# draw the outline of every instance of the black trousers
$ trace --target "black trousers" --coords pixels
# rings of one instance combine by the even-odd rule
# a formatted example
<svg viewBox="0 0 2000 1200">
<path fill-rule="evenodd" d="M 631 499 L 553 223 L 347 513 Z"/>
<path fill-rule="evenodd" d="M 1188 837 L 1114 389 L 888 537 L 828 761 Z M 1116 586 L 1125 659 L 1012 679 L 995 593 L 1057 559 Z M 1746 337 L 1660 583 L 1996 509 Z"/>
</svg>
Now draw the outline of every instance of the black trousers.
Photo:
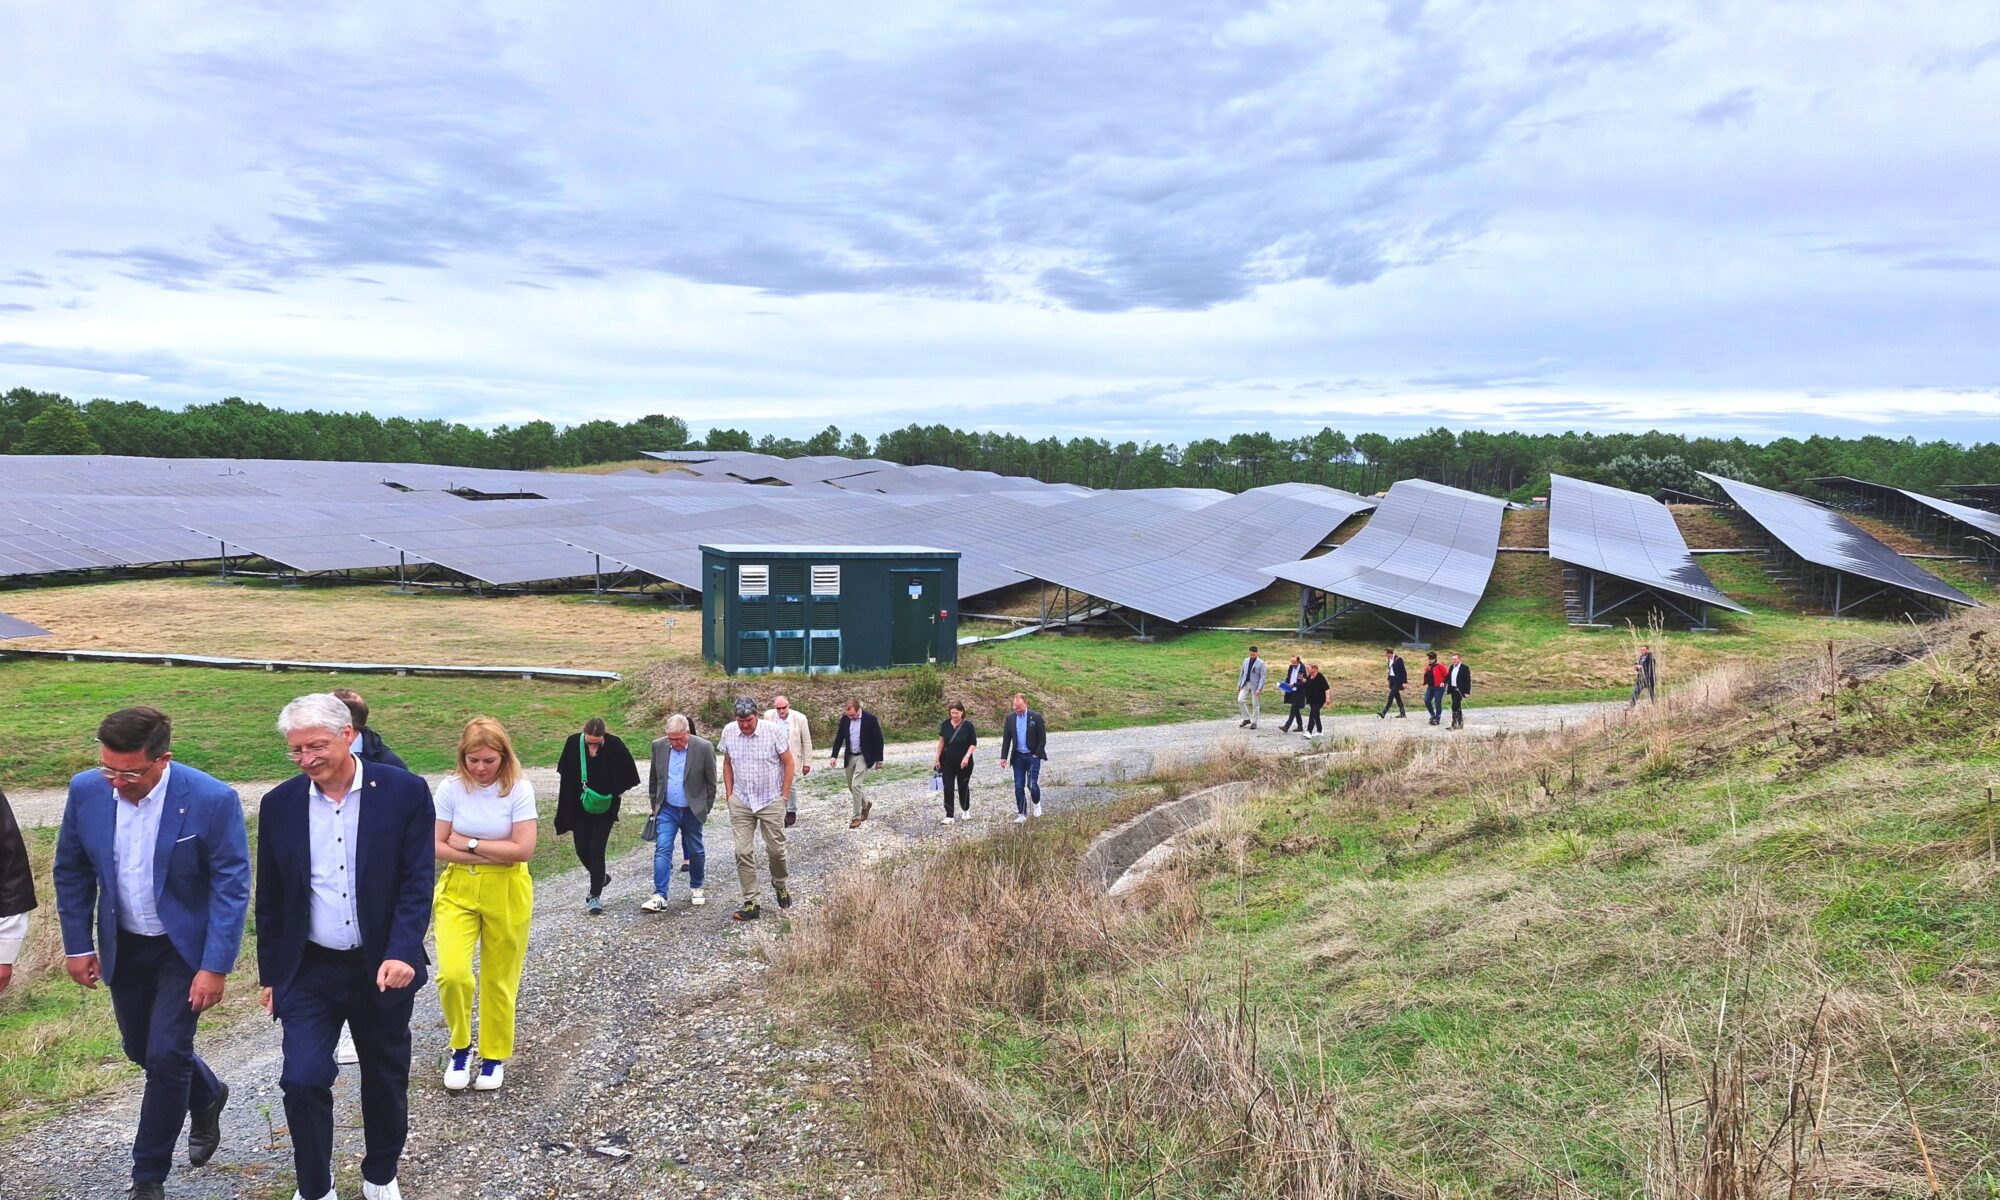
<svg viewBox="0 0 2000 1200">
<path fill-rule="evenodd" d="M 1385 717 L 1392 705 L 1397 709 L 1399 716 L 1406 716 L 1406 710 L 1402 693 L 1402 687 L 1397 685 L 1390 685 L 1387 699 L 1381 711 L 1381 715 Z"/>
<path fill-rule="evenodd" d="M 1288 697 L 1289 716 L 1281 727 L 1281 731 L 1289 731 L 1296 728 L 1304 729 L 1304 719 L 1301 714 L 1305 703 L 1303 696 L 1298 696 L 1295 691 L 1292 697 Z"/>
<path fill-rule="evenodd" d="M 1451 727 L 1461 727 L 1463 723 L 1462 709 L 1461 705 L 1463 694 L 1458 689 L 1448 689 L 1451 707 Z"/>
<path fill-rule="evenodd" d="M 591 880 L 590 895 L 599 895 L 608 883 L 609 877 L 606 871 L 606 846 L 617 819 L 616 813 L 594 814 L 581 811 L 572 830 L 575 852 L 580 863 L 588 872 Z"/>
<path fill-rule="evenodd" d="M 145 1070 L 146 1079 L 134 1142 L 132 1180 L 142 1182 L 163 1182 L 170 1172 L 174 1150 L 191 1110 L 209 1107 L 220 1094 L 221 1083 L 192 1047 L 198 1016 L 189 1005 L 189 991 L 197 969 L 185 961 L 167 936 L 148 936 L 119 931 L 113 980 L 107 982 L 125 1056 Z"/>
<path fill-rule="evenodd" d="M 947 761 L 942 764 L 943 783 L 942 794 L 945 816 L 953 816 L 954 790 L 957 798 L 957 812 L 970 812 L 969 788 L 972 769 L 970 765 L 961 766 L 957 761 Z"/>
<path fill-rule="evenodd" d="M 1321 722 L 1321 705 L 1314 704 L 1310 708 L 1309 719 L 1305 726 L 1305 733 L 1319 733 L 1324 731 Z"/>
<path fill-rule="evenodd" d="M 407 1134 L 411 1039 L 410 1022 L 416 989 L 410 988 L 385 1004 L 364 951 L 332 951 L 307 942 L 300 966 L 276 1013 L 282 1024 L 283 1063 L 280 1081 L 293 1146 L 298 1193 L 320 1198 L 332 1189 L 333 1119 L 332 1086 L 338 1074 L 333 1052 L 341 1024 L 349 1026 L 358 1056 L 365 1148 L 361 1171 L 366 1182 L 382 1185 L 394 1181 Z"/>
</svg>

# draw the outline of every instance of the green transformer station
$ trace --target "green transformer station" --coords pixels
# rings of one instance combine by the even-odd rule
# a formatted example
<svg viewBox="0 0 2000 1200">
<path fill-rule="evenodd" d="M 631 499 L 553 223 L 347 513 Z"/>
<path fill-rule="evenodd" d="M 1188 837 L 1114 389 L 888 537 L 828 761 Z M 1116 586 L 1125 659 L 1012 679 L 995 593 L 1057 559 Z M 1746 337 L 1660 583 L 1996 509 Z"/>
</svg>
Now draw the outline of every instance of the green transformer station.
<svg viewBox="0 0 2000 1200">
<path fill-rule="evenodd" d="M 842 546 L 726 544 L 702 546 L 703 657 L 732 675 L 795 672 L 816 673 L 956 662 L 959 552 L 919 546 Z"/>
</svg>

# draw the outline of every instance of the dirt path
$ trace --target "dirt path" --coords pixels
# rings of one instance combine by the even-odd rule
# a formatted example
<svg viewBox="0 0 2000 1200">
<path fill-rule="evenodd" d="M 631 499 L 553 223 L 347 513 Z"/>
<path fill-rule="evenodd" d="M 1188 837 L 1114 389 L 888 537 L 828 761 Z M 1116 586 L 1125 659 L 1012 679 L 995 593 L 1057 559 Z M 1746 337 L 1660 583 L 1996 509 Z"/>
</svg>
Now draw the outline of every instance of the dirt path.
<svg viewBox="0 0 2000 1200">
<path fill-rule="evenodd" d="M 602 918 L 582 913 L 583 883 L 576 872 L 540 881 L 519 1019 L 520 1042 L 502 1091 L 447 1094 L 438 1082 L 446 1040 L 433 988 L 418 999 L 410 1143 L 401 1178 L 411 1200 L 641 1195 L 652 1197 L 879 1196 L 882 1186 L 840 1119 L 866 1061 L 839 1041 L 774 1037 L 759 947 L 781 930 L 775 906 L 757 926 L 735 926 L 728 917 L 738 897 L 725 820 L 708 823 L 710 904 L 692 909 L 681 875 L 666 914 L 644 915 L 636 907 L 651 892 L 649 848 L 615 862 Z M 989 758 L 975 771 L 973 817 L 963 825 L 945 828 L 926 786 L 931 744 L 896 745 L 874 787 L 875 815 L 859 832 L 846 829 L 847 801 L 837 776 L 817 769 L 801 793 L 801 820 L 790 841 L 794 890 L 809 910 L 834 875 L 900 853 L 921 837 L 982 835 L 1012 819 L 1011 782 Z M 180 1171 L 166 1185 L 173 1200 L 289 1196 L 290 1153 L 276 1081 L 280 1063 L 278 1029 L 258 1018 L 202 1033 L 199 1049 L 234 1090 L 218 1158 L 201 1172 Z M 1310 746 L 1301 738 L 1214 721 L 1137 729 L 1051 735 L 1044 807 L 1053 812 L 1104 802 L 1112 793 L 1105 785 L 1219 753 L 1290 754 Z M 134 1079 L 8 1139 L 5 1175 L 8 1200 L 121 1195 L 140 1090 Z M 1542 729 L 1586 719 L 1607 705 L 1560 705 L 1479 712 L 1470 733 Z M 358 1195 L 359 1116 L 351 1069 L 338 1084 L 337 1160 L 343 1196 Z M 1328 723 L 1334 736 L 1449 735 L 1414 721 L 1345 716 Z"/>
</svg>

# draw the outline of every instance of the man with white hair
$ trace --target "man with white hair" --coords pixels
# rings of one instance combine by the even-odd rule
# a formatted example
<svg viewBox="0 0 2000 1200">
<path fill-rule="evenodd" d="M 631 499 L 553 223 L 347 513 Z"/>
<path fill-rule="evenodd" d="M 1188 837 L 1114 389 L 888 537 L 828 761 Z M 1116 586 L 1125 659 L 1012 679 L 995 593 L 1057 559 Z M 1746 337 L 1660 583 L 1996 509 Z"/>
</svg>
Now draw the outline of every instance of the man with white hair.
<svg viewBox="0 0 2000 1200">
<path fill-rule="evenodd" d="M 362 1162 L 363 1200 L 401 1200 L 396 1175 L 407 1134 L 412 1008 L 428 962 L 423 943 L 433 909 L 435 813 L 428 783 L 405 770 L 356 758 L 351 714 L 341 698 L 325 693 L 299 697 L 283 708 L 277 724 L 301 773 L 272 790 L 262 799 L 256 877 L 258 964 L 266 1010 L 282 1024 L 284 1108 L 293 1145 L 298 1200 L 332 1200 L 334 1048 L 342 1023 L 351 1030 L 358 1054 L 365 1152 Z"/>
<path fill-rule="evenodd" d="M 692 734 L 689 720 L 684 715 L 674 714 L 667 719 L 664 736 L 652 742 L 649 790 L 655 822 L 654 892 L 640 910 L 651 913 L 665 911 L 673 872 L 674 846 L 678 837 L 689 868 L 691 906 L 703 906 L 706 859 L 703 827 L 714 803 L 717 778 L 716 754 L 711 743 Z"/>
</svg>

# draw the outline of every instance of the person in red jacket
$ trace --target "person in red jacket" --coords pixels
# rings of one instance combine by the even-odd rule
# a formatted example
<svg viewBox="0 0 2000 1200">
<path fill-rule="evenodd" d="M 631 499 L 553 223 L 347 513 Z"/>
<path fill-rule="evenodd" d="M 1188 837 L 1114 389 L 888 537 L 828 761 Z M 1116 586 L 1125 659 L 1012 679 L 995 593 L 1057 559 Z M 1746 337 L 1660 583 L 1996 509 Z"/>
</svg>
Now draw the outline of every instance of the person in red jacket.
<svg viewBox="0 0 2000 1200">
<path fill-rule="evenodd" d="M 1430 715 L 1428 723 L 1434 726 L 1441 723 L 1446 685 L 1446 669 L 1439 661 L 1435 651 L 1427 653 L 1427 663 L 1422 676 L 1425 689 L 1424 700 L 1425 706 Z"/>
</svg>

